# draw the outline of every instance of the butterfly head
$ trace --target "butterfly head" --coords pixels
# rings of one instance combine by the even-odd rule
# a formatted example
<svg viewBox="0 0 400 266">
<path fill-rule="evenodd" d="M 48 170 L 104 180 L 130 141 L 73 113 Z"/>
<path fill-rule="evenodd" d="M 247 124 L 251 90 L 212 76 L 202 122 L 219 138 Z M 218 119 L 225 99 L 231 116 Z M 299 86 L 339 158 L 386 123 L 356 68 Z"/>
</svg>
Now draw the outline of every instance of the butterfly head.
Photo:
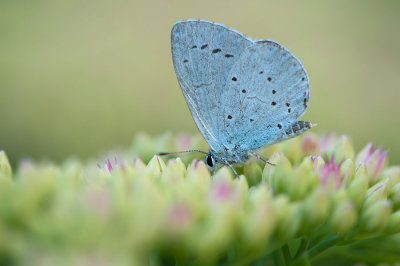
<svg viewBox="0 0 400 266">
<path fill-rule="evenodd" d="M 216 163 L 214 157 L 214 156 L 211 151 L 207 153 L 204 160 L 205 160 L 205 164 L 208 165 L 206 166 L 212 169 L 215 167 Z"/>
</svg>

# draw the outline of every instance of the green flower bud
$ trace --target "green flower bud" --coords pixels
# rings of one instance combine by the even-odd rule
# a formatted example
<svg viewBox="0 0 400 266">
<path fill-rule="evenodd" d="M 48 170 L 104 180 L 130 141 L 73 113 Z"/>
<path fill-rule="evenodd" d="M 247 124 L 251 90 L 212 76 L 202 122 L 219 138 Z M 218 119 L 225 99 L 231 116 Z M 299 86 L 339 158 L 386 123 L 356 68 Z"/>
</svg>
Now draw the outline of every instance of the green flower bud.
<svg viewBox="0 0 400 266">
<path fill-rule="evenodd" d="M 288 179 L 293 170 L 291 165 L 287 158 L 281 153 L 274 153 L 268 161 L 276 165 L 271 165 L 267 164 L 264 169 L 262 176 L 262 179 L 270 185 L 276 192 L 280 192 L 284 191 L 284 188 L 289 181 Z"/>
<path fill-rule="evenodd" d="M 179 157 L 178 158 L 173 160 L 169 160 L 167 165 L 163 171 L 161 177 L 162 180 L 168 183 L 174 184 L 175 183 L 181 183 L 184 181 L 184 177 L 186 173 L 186 167 Z"/>
<path fill-rule="evenodd" d="M 299 138 L 295 138 L 273 145 L 270 149 L 270 151 L 274 153 L 280 152 L 283 153 L 290 162 L 295 164 L 301 161 L 303 157 L 300 143 Z"/>
<path fill-rule="evenodd" d="M 134 159 L 134 169 L 139 172 L 142 172 L 147 171 L 147 167 L 144 163 L 142 159 L 137 157 L 137 158 Z"/>
<path fill-rule="evenodd" d="M 266 242 L 273 231 L 275 223 L 274 207 L 270 192 L 268 191 L 266 187 L 258 186 L 251 190 L 249 197 L 250 207 L 243 224 L 242 225 L 243 238 L 245 242 L 255 246 L 259 245 Z"/>
<path fill-rule="evenodd" d="M 287 191 L 291 197 L 292 200 L 299 200 L 305 198 L 309 194 L 312 189 L 318 185 L 319 181 L 317 174 L 314 172 L 314 168 L 313 163 L 310 157 L 306 157 L 303 161 L 301 165 L 294 170 L 288 177 L 288 181 L 286 185 L 285 191 Z"/>
<path fill-rule="evenodd" d="M 336 164 L 335 160 L 332 158 L 329 162 L 325 162 L 319 169 L 318 174 L 320 182 L 321 185 L 329 189 L 330 190 L 335 190 L 340 188 L 341 186 L 341 178 L 340 169 L 341 165 Z"/>
<path fill-rule="evenodd" d="M 147 166 L 147 169 L 149 169 L 151 173 L 155 176 L 157 176 L 161 174 L 162 172 L 166 167 L 165 163 L 164 162 L 159 156 L 155 155 L 150 161 Z"/>
<path fill-rule="evenodd" d="M 339 142 L 338 142 L 333 150 L 334 157 L 337 162 L 341 162 L 344 160 L 348 158 L 350 159 L 354 159 L 354 155 L 355 153 L 353 148 L 347 136 L 342 136 Z"/>
<path fill-rule="evenodd" d="M 341 186 L 344 187 L 345 187 L 349 185 L 353 179 L 355 174 L 355 166 L 352 160 L 350 159 L 346 159 L 341 165 L 340 169 L 341 179 Z"/>
<path fill-rule="evenodd" d="M 312 133 L 305 133 L 302 139 L 301 144 L 301 149 L 304 156 L 317 154 L 319 151 L 319 146 L 318 139 L 317 135 L 316 135 Z"/>
<path fill-rule="evenodd" d="M 322 154 L 327 153 L 330 155 L 331 155 L 332 151 L 335 147 L 337 142 L 338 142 L 339 137 L 337 135 L 330 133 L 326 133 L 328 134 L 324 134 L 320 137 L 319 144 L 319 150 Z"/>
<path fill-rule="evenodd" d="M 228 166 L 224 166 L 217 170 L 213 177 L 213 180 L 226 180 L 230 182 L 234 179 L 234 177 L 233 173 L 229 167 Z"/>
<path fill-rule="evenodd" d="M 323 187 L 317 187 L 308 198 L 304 202 L 302 210 L 304 219 L 304 223 L 306 231 L 310 231 L 314 229 L 319 225 L 325 220 L 329 213 L 329 207 L 330 205 L 328 193 Z"/>
<path fill-rule="evenodd" d="M 394 185 L 395 184 L 400 183 L 400 166 L 394 166 L 388 168 L 382 172 L 382 176 L 385 180 L 387 177 L 390 181 L 390 185 Z"/>
<path fill-rule="evenodd" d="M 294 203 L 290 203 L 289 199 L 285 196 L 278 196 L 274 202 L 275 211 L 273 212 L 277 214 L 276 221 L 277 227 L 275 231 L 275 236 L 278 240 L 278 241 L 282 242 L 286 241 L 291 238 L 294 237 L 299 230 L 301 225 L 302 220 L 301 205 Z"/>
<path fill-rule="evenodd" d="M 388 234 L 393 234 L 400 233 L 400 211 L 396 211 L 390 215 L 389 219 L 385 227 L 385 232 Z"/>
<path fill-rule="evenodd" d="M 245 175 L 250 186 L 258 184 L 261 181 L 262 175 L 263 170 L 262 169 L 257 162 L 255 158 L 251 158 L 244 164 L 243 173 Z"/>
<path fill-rule="evenodd" d="M 369 179 L 368 178 L 366 167 L 365 165 L 360 165 L 355 174 L 354 178 L 350 183 L 347 189 L 348 194 L 351 199 L 357 207 L 358 209 L 363 205 L 365 197 L 367 192 Z"/>
<path fill-rule="evenodd" d="M 143 132 L 139 132 L 141 133 L 137 133 L 135 139 L 134 139 L 132 144 L 132 148 L 131 148 L 135 155 L 139 157 L 139 155 L 146 162 L 147 162 L 153 157 L 155 153 L 160 152 L 160 150 L 156 150 L 156 148 L 154 145 L 154 140 L 147 134 Z"/>
<path fill-rule="evenodd" d="M 12 177 L 12 169 L 6 154 L 3 150 L 0 150 L 0 174 L 2 174 L 9 177 Z"/>
<path fill-rule="evenodd" d="M 345 200 L 347 201 L 341 202 L 334 207 L 333 212 L 330 218 L 330 225 L 333 230 L 336 234 L 343 234 L 348 232 L 356 224 L 358 215 L 356 210 L 355 207 L 351 201 Z"/>
<path fill-rule="evenodd" d="M 400 207 L 400 183 L 398 183 L 391 187 L 389 191 L 389 198 L 391 199 L 393 206 L 395 209 L 399 209 Z"/>
<path fill-rule="evenodd" d="M 364 204 L 364 208 L 368 208 L 368 207 L 376 202 L 387 199 L 388 191 L 388 187 L 387 182 L 379 182 L 372 187 L 368 189 L 366 199 Z"/>
<path fill-rule="evenodd" d="M 210 173 L 207 167 L 204 163 L 203 161 L 195 160 L 189 165 L 189 166 L 187 170 L 186 177 L 186 178 L 189 182 L 194 184 L 195 186 L 204 187 L 208 186 L 211 182 L 211 178 Z"/>
<path fill-rule="evenodd" d="M 233 184 L 235 188 L 238 192 L 239 193 L 241 198 L 245 200 L 248 195 L 249 191 L 249 186 L 246 177 L 242 176 L 238 177 L 240 178 L 236 178 L 233 180 Z M 265 187 L 267 186 L 262 186 Z"/>
<path fill-rule="evenodd" d="M 375 202 L 364 209 L 361 215 L 360 224 L 363 231 L 368 233 L 375 232 L 383 228 L 389 220 L 391 212 L 391 205 L 389 201 L 384 199 Z"/>
<path fill-rule="evenodd" d="M 319 173 L 324 165 L 325 165 L 325 161 L 323 159 L 320 155 L 315 155 L 317 156 L 311 156 L 310 159 L 312 160 L 314 167 L 316 173 Z"/>
<path fill-rule="evenodd" d="M 356 162 L 357 165 L 364 163 L 367 167 L 370 183 L 374 183 L 381 173 L 385 164 L 388 151 L 383 151 L 382 147 L 378 147 L 375 151 L 374 149 L 374 145 L 373 143 L 369 143 L 369 144 L 365 146 L 363 150 L 357 155 Z"/>
</svg>

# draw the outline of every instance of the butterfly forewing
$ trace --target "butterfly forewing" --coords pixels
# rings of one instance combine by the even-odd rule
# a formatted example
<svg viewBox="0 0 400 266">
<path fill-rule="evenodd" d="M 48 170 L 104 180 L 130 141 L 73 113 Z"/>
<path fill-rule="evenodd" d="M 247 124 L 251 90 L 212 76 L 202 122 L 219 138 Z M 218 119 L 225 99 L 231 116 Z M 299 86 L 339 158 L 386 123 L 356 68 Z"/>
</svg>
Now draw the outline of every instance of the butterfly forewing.
<svg viewBox="0 0 400 266">
<path fill-rule="evenodd" d="M 220 140 L 224 135 L 224 125 L 220 124 L 219 120 L 223 98 L 223 93 L 226 89 L 227 82 L 230 71 L 235 62 L 239 59 L 241 53 L 248 47 L 254 44 L 252 41 L 236 31 L 219 24 L 200 20 L 188 20 L 175 23 L 171 33 L 171 44 L 173 61 L 178 80 L 180 84 L 183 94 L 195 121 L 199 129 L 213 150 L 220 150 L 225 144 Z"/>
</svg>

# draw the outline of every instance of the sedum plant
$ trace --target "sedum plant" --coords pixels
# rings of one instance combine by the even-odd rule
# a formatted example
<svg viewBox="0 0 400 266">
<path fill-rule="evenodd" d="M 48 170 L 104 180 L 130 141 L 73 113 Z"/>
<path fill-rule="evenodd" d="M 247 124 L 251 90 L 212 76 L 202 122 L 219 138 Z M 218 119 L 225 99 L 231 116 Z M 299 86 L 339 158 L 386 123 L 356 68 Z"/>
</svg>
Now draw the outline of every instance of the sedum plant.
<svg viewBox="0 0 400 266">
<path fill-rule="evenodd" d="M 128 151 L 110 153 L 103 158 L 84 163 L 73 158 L 59 165 L 22 161 L 17 169 L 12 170 L 4 152 L 0 152 L 0 265 L 311 265 L 325 265 L 330 262 L 339 263 L 385 263 L 392 264 L 400 262 L 400 166 L 388 166 L 387 151 L 370 143 L 357 153 L 346 136 L 308 134 L 267 148 L 262 151 L 263 156 L 276 165 L 272 166 L 253 159 L 236 168 L 241 177 L 236 178 L 228 167 L 222 167 L 212 175 L 197 154 L 189 154 L 179 158 L 163 158 L 153 155 L 161 151 L 173 151 L 207 147 L 200 137 L 165 135 L 155 138 L 140 133 Z"/>
</svg>

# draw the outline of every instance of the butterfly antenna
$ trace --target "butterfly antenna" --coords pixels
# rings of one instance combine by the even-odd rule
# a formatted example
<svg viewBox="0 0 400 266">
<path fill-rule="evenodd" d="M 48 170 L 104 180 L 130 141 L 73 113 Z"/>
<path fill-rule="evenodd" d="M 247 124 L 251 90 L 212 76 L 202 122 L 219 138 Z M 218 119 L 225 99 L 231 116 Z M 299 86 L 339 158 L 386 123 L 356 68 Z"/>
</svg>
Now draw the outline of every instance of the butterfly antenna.
<svg viewBox="0 0 400 266">
<path fill-rule="evenodd" d="M 171 152 L 161 152 L 156 154 L 156 155 L 163 156 L 177 154 L 179 154 L 193 152 L 199 152 L 205 154 L 206 154 L 208 153 L 200 150 L 187 150 L 187 151 Z"/>
</svg>

